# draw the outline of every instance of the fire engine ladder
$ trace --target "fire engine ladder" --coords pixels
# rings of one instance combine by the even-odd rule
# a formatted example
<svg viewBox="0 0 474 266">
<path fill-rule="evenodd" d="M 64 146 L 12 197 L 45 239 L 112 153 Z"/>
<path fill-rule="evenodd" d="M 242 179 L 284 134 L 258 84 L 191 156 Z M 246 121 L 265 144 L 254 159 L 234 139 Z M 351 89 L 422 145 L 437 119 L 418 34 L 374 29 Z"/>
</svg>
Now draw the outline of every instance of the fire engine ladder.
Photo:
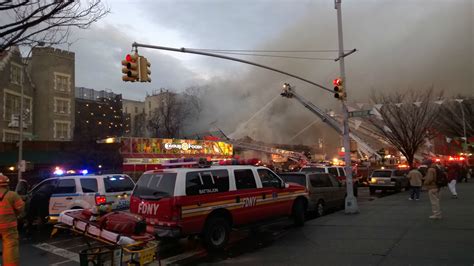
<svg viewBox="0 0 474 266">
<path fill-rule="evenodd" d="M 308 158 L 303 154 L 298 152 L 281 149 L 276 148 L 272 148 L 267 146 L 240 141 L 232 140 L 228 139 L 227 141 L 235 146 L 246 149 L 249 149 L 258 151 L 271 154 L 276 154 L 287 158 L 296 161 L 304 161 L 309 162 Z"/>
<path fill-rule="evenodd" d="M 372 128 L 369 127 L 362 124 L 357 127 L 357 131 L 359 131 L 365 134 L 370 136 L 379 142 L 388 146 L 394 146 L 386 140 L 381 134 L 377 132 Z M 414 158 L 421 162 L 422 160 L 423 162 L 424 156 L 419 152 L 414 155 Z M 350 126 L 356 128 L 354 120 L 349 120 Z M 341 120 L 343 118 L 337 117 Z"/>
<path fill-rule="evenodd" d="M 281 96 L 289 98 L 294 98 L 303 105 L 303 106 L 322 119 L 322 121 L 326 123 L 334 129 L 340 134 L 343 135 L 343 128 L 341 124 L 335 119 L 319 108 L 309 101 L 308 101 L 298 94 L 290 87 L 285 87 Z M 381 157 L 376 151 L 360 138 L 356 135 L 351 132 L 349 134 L 350 138 L 354 140 L 358 144 L 358 148 L 365 154 L 376 157 L 380 159 Z"/>
<path fill-rule="evenodd" d="M 227 142 L 235 146 L 235 147 L 239 147 L 244 149 L 248 149 L 262 152 L 270 154 L 276 154 L 298 162 L 302 161 L 308 163 L 309 163 L 309 159 L 302 153 L 298 152 L 275 148 L 270 147 L 263 145 L 256 144 L 247 142 L 230 139 L 230 138 L 226 136 L 222 130 L 218 129 L 218 130 L 222 135 L 221 137 L 225 138 Z"/>
</svg>

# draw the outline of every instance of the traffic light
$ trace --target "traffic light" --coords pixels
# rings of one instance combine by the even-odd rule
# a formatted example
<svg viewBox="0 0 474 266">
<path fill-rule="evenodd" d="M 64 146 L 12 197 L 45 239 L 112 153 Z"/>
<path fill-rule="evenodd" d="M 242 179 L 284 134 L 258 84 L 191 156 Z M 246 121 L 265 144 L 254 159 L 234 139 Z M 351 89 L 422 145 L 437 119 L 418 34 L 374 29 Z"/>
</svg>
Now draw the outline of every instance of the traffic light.
<svg viewBox="0 0 474 266">
<path fill-rule="evenodd" d="M 140 56 L 139 63 L 139 67 L 140 71 L 139 76 L 140 82 L 151 82 L 151 78 L 150 77 L 151 73 L 150 69 L 151 65 L 148 61 L 144 56 Z"/>
<path fill-rule="evenodd" d="M 343 85 L 343 80 L 340 78 L 338 78 L 333 80 L 334 90 L 334 97 L 340 100 L 344 100 L 346 97 L 346 96 Z"/>
<path fill-rule="evenodd" d="M 122 60 L 122 72 L 124 75 L 122 76 L 122 80 L 125 81 L 129 81 L 134 82 L 139 80 L 138 63 L 139 57 L 137 53 L 133 53 L 135 54 L 127 54 L 125 60 Z"/>
</svg>

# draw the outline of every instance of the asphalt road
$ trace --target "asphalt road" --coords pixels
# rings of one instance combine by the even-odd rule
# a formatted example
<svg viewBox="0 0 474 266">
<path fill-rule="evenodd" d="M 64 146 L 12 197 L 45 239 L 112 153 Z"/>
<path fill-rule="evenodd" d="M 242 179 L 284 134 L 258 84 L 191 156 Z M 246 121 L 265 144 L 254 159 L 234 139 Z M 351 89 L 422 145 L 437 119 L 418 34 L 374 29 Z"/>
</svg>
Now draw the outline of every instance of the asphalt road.
<svg viewBox="0 0 474 266">
<path fill-rule="evenodd" d="M 229 246 L 221 253 L 208 254 L 202 247 L 199 240 L 195 238 L 172 241 L 161 241 L 158 248 L 161 265 L 193 265 L 202 263 L 207 264 L 217 263 L 251 253 L 273 245 L 294 229 L 288 220 L 284 220 L 260 227 L 258 231 L 241 230 L 232 232 Z M 96 246 L 101 244 L 78 235 L 71 234 L 70 232 L 61 232 L 53 237 L 50 236 L 52 226 L 45 226 L 28 237 L 24 235 L 21 236 L 21 265 L 58 265 L 65 266 L 79 265 L 79 252 L 92 246 Z M 384 197 L 392 194 L 388 193 L 378 193 L 374 195 L 369 195 L 368 188 L 359 188 L 358 202 L 368 202 L 380 197 Z M 313 216 L 309 216 L 309 221 L 316 218 Z M 157 261 L 154 265 L 160 265 Z"/>
</svg>

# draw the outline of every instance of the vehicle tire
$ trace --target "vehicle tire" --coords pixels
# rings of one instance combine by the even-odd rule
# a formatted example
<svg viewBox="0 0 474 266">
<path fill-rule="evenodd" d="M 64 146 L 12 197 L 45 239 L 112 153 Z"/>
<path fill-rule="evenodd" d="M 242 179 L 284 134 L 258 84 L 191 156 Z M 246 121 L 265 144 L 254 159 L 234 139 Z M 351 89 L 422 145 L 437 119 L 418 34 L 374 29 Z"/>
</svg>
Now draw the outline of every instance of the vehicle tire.
<svg viewBox="0 0 474 266">
<path fill-rule="evenodd" d="M 325 212 L 325 208 L 324 201 L 320 200 L 319 200 L 316 206 L 315 213 L 316 211 L 316 217 L 319 217 L 324 216 Z"/>
<path fill-rule="evenodd" d="M 203 231 L 202 236 L 203 243 L 205 247 L 208 251 L 215 251 L 222 250 L 226 245 L 229 239 L 230 231 L 231 230 L 229 221 L 225 218 L 220 216 L 211 216 L 206 223 Z"/>
<path fill-rule="evenodd" d="M 376 190 L 375 188 L 371 187 L 369 187 L 369 193 L 371 194 L 375 194 Z"/>
<path fill-rule="evenodd" d="M 305 204 L 303 200 L 299 199 L 297 200 L 296 200 L 293 206 L 292 212 L 292 216 L 293 220 L 295 226 L 300 227 L 304 225 L 305 221 L 305 212 L 306 212 L 305 208 Z"/>
</svg>

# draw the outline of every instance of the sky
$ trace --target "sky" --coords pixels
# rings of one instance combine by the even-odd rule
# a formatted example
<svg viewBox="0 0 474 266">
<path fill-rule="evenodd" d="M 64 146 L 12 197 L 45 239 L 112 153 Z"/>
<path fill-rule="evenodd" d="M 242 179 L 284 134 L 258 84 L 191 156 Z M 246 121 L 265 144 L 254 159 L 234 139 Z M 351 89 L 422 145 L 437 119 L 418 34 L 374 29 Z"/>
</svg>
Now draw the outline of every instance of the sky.
<svg viewBox="0 0 474 266">
<path fill-rule="evenodd" d="M 279 96 L 283 82 L 291 82 L 299 92 L 322 108 L 340 110 L 332 94 L 286 76 L 234 62 L 194 55 L 139 48 L 139 52 L 151 61 L 152 83 L 126 83 L 121 81 L 121 61 L 130 50 L 133 41 L 176 48 L 272 50 L 333 50 L 338 48 L 336 13 L 333 0 L 137 0 L 133 1 L 109 0 L 105 2 L 112 13 L 86 30 L 76 30 L 71 37 L 73 43 L 66 48 L 76 53 L 76 86 L 98 89 L 109 89 L 129 99 L 143 100 L 147 93 L 163 88 L 181 91 L 191 86 L 203 87 L 203 111 L 200 119 L 189 126 L 189 131 L 205 131 L 214 125 L 238 137 L 248 135 L 256 139 L 283 143 L 317 118 L 297 103 Z M 368 102 L 372 92 L 434 88 L 445 91 L 446 95 L 474 95 L 474 0 L 343 0 L 344 49 L 357 48 L 357 52 L 346 58 L 346 85 L 350 102 Z M 303 60 L 246 56 L 237 56 L 296 74 L 328 87 L 339 74 L 339 64 L 331 60 Z M 324 126 L 317 124 L 301 136 L 297 140 L 303 143 L 314 143 L 314 136 L 323 136 Z M 294 53 L 290 55 L 328 59 L 333 59 L 338 55 L 334 52 L 315 53 Z M 253 115 L 270 101 L 270 105 L 256 116 Z"/>
</svg>

